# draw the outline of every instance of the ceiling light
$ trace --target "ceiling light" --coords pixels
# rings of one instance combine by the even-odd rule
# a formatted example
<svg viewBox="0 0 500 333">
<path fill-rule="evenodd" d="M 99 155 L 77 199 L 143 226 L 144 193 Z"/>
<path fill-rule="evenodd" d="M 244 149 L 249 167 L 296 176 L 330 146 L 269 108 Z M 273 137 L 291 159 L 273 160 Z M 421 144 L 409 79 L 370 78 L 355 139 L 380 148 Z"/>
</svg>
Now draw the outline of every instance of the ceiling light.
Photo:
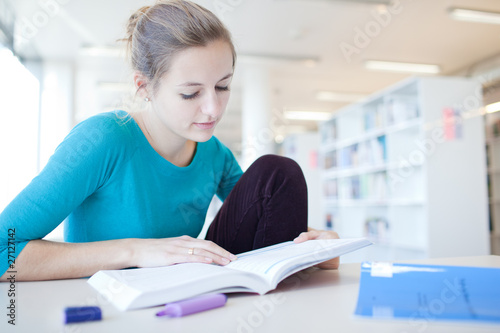
<svg viewBox="0 0 500 333">
<path fill-rule="evenodd" d="M 397 72 L 411 73 L 428 74 L 438 74 L 440 71 L 440 67 L 437 65 L 428 64 L 408 63 L 398 62 L 378 61 L 369 60 L 365 62 L 365 68 L 372 70 L 388 71 Z"/>
<path fill-rule="evenodd" d="M 286 119 L 294 120 L 315 121 L 323 121 L 327 120 L 331 118 L 332 114 L 331 112 L 307 111 L 286 111 L 285 110 L 284 115 Z"/>
<path fill-rule="evenodd" d="M 486 113 L 492 113 L 500 111 L 500 102 L 495 102 L 497 103 L 493 103 L 486 106 L 485 109 Z"/>
<path fill-rule="evenodd" d="M 352 4 L 371 5 L 391 5 L 393 2 L 393 0 L 318 0 L 316 1 L 332 2 L 336 2 Z M 312 0 L 301 0 L 304 1 L 310 2 Z M 282 1 L 290 1 L 288 0 L 279 0 Z"/>
<path fill-rule="evenodd" d="M 449 8 L 449 15 L 454 19 L 463 21 L 483 23 L 500 24 L 500 13 L 496 12 L 492 12 L 475 10 L 470 9 L 458 8 Z"/>
<path fill-rule="evenodd" d="M 305 56 L 296 56 L 282 55 L 260 54 L 239 54 L 237 60 L 240 63 L 250 64 L 273 65 L 288 63 L 294 63 L 301 64 L 307 67 L 314 67 L 319 61 L 319 57 Z"/>
<path fill-rule="evenodd" d="M 340 102 L 355 102 L 360 100 L 364 98 L 366 96 L 365 95 L 353 93 L 345 93 L 329 91 L 318 91 L 315 96 L 317 100 L 323 101 Z"/>
</svg>

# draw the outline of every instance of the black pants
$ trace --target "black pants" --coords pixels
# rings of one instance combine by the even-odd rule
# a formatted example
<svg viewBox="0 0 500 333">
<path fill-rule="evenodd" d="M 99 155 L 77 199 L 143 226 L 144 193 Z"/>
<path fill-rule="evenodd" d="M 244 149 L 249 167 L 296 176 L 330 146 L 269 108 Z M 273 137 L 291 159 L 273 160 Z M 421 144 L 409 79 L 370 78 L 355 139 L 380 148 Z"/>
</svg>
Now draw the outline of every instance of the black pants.
<svg viewBox="0 0 500 333">
<path fill-rule="evenodd" d="M 289 158 L 273 155 L 265 155 L 256 160 L 242 176 L 226 199 L 208 230 L 206 239 L 214 242 L 230 252 L 236 254 L 286 241 L 292 240 L 302 232 L 307 230 L 307 187 L 302 171 L 297 163 Z"/>
</svg>

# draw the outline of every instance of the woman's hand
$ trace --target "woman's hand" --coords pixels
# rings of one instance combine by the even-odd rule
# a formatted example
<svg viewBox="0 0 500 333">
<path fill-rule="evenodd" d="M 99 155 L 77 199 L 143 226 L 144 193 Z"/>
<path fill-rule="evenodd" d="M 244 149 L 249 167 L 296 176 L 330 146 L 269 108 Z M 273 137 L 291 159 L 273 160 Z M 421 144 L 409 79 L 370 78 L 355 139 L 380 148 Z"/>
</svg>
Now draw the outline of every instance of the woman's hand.
<svg viewBox="0 0 500 333">
<path fill-rule="evenodd" d="M 295 243 L 300 243 L 308 240 L 319 239 L 340 239 L 337 233 L 333 231 L 327 231 L 319 230 L 308 228 L 308 231 L 302 233 L 297 237 L 294 240 Z M 337 269 L 340 263 L 339 258 L 337 257 L 321 263 L 315 266 L 323 269 Z"/>
<path fill-rule="evenodd" d="M 164 266 L 182 263 L 195 262 L 212 264 L 225 265 L 238 258 L 211 241 L 193 238 L 189 236 L 180 236 L 182 237 L 158 239 L 132 239 L 133 243 L 132 248 L 132 261 L 135 267 L 151 267 Z"/>
</svg>

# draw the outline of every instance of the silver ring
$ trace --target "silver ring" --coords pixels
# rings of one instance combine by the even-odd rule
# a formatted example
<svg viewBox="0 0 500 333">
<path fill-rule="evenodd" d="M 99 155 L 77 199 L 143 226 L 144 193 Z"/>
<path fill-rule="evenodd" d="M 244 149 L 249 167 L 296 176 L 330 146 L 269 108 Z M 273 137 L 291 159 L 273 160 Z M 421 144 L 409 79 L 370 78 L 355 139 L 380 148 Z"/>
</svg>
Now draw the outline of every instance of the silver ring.
<svg viewBox="0 0 500 333">
<path fill-rule="evenodd" d="M 189 256 L 190 255 L 194 255 L 194 248 L 190 248 L 188 251 Z"/>
</svg>

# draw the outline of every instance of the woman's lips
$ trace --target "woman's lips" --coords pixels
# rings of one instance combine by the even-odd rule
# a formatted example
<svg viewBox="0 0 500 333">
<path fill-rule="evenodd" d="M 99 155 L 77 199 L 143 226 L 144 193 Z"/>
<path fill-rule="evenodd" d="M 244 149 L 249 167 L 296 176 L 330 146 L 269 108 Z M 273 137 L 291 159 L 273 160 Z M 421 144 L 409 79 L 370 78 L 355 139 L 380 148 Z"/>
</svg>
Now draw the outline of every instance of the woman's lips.
<svg viewBox="0 0 500 333">
<path fill-rule="evenodd" d="M 213 122 L 199 123 L 194 123 L 198 128 L 206 130 L 211 129 L 215 127 L 216 121 L 211 121 Z"/>
</svg>

